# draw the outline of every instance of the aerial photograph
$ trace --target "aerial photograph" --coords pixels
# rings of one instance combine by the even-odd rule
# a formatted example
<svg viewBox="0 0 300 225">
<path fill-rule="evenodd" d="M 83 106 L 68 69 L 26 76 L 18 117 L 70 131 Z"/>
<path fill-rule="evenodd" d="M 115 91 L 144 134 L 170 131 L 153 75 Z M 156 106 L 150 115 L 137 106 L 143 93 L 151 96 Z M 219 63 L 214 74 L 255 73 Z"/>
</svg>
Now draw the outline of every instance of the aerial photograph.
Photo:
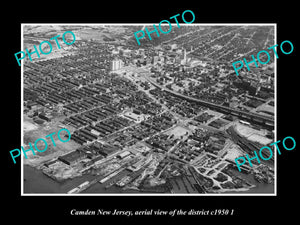
<svg viewBox="0 0 300 225">
<path fill-rule="evenodd" d="M 250 158 L 254 158 L 254 152 L 275 141 L 276 135 L 275 125 L 276 115 L 275 83 L 276 79 L 276 58 L 273 51 L 267 49 L 275 44 L 276 24 L 182 24 L 179 29 L 175 24 L 169 33 L 151 33 L 151 40 L 147 34 L 137 42 L 134 33 L 138 31 L 153 30 L 153 24 L 22 24 L 22 39 L 23 51 L 31 52 L 31 60 L 27 57 L 22 60 L 22 136 L 24 149 L 30 149 L 30 145 L 46 151 L 26 151 L 26 157 L 22 157 L 22 169 L 21 186 L 22 194 L 53 195 L 186 195 L 239 195 L 274 194 L 276 187 L 276 162 L 274 154 L 269 160 L 251 160 L 252 166 L 247 162 L 238 169 L 235 159 L 248 154 Z M 267 50 L 270 55 L 269 63 L 262 64 L 250 63 L 260 50 Z M 238 77 L 232 63 L 246 58 L 249 64 L 240 69 Z M 66 131 L 58 134 L 61 129 L 70 131 L 69 141 Z M 43 141 L 33 144 L 39 139 L 46 139 L 47 147 Z M 260 54 L 261 61 L 266 61 L 266 55 Z M 168 30 L 169 25 L 163 25 L 162 29 Z"/>
</svg>

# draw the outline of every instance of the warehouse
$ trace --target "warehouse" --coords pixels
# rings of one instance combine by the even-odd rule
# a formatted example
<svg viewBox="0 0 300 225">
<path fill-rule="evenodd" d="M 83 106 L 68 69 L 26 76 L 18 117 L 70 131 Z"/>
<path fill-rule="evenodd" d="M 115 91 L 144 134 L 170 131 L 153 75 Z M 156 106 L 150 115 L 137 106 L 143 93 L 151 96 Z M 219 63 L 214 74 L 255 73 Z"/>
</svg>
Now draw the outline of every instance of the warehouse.
<svg viewBox="0 0 300 225">
<path fill-rule="evenodd" d="M 125 151 L 121 153 L 117 156 L 119 159 L 123 159 L 128 156 L 131 155 L 131 152 L 127 151 Z"/>
<path fill-rule="evenodd" d="M 82 151 L 78 150 L 74 150 L 76 151 L 73 151 L 65 155 L 57 157 L 59 158 L 57 159 L 63 162 L 68 165 L 73 165 L 80 161 L 80 160 L 85 159 L 87 155 Z"/>
</svg>

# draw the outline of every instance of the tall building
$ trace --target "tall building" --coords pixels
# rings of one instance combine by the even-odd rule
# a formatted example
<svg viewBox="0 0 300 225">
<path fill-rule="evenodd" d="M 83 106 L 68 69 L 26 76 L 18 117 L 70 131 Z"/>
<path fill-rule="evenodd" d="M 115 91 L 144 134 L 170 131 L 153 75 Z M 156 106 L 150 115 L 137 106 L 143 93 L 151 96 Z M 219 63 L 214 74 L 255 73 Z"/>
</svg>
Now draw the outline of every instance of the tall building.
<svg viewBox="0 0 300 225">
<path fill-rule="evenodd" d="M 184 49 L 183 54 L 181 58 L 183 57 L 182 61 L 181 59 L 181 64 L 183 65 L 187 64 L 187 55 L 186 57 L 187 53 L 186 55 L 186 49 Z"/>
<path fill-rule="evenodd" d="M 123 67 L 124 64 L 122 60 L 120 59 L 114 59 L 111 63 L 111 70 L 114 71 L 118 70 Z"/>
</svg>

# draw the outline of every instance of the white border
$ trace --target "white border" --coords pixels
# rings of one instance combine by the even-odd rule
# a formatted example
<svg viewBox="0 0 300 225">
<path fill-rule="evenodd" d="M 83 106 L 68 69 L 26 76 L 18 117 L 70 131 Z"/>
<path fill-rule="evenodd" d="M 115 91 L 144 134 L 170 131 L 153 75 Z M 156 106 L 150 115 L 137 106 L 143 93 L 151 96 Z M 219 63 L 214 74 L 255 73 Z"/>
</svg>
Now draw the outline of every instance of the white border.
<svg viewBox="0 0 300 225">
<path fill-rule="evenodd" d="M 165 193 L 167 194 L 147 193 L 96 193 L 92 194 L 88 193 L 73 194 L 61 193 L 24 193 L 23 170 L 23 157 L 21 157 L 21 196 L 277 196 L 277 152 L 275 151 L 274 179 L 274 193 L 238 193 L 234 194 L 232 193 L 228 194 L 224 193 L 216 194 L 209 193 L 209 194 L 173 194 Z M 23 42 L 23 26 L 28 25 L 48 25 L 80 26 L 84 26 L 86 25 L 91 26 L 96 25 L 123 26 L 154 25 L 150 23 L 92 23 L 34 23 L 21 23 L 21 49 L 24 49 Z M 274 38 L 275 36 L 274 44 L 278 43 L 277 42 L 277 23 L 203 23 L 205 24 L 197 23 L 190 24 L 179 24 L 185 26 L 191 26 L 195 25 L 199 26 L 274 26 Z M 275 106 L 275 141 L 277 141 L 277 59 L 278 58 L 274 57 L 275 87 L 275 100 L 274 98 Z M 23 76 L 24 66 L 23 60 L 21 63 L 21 142 L 23 146 L 23 103 L 24 105 L 23 96 Z M 176 23 L 171 23 L 172 25 L 176 25 Z"/>
</svg>

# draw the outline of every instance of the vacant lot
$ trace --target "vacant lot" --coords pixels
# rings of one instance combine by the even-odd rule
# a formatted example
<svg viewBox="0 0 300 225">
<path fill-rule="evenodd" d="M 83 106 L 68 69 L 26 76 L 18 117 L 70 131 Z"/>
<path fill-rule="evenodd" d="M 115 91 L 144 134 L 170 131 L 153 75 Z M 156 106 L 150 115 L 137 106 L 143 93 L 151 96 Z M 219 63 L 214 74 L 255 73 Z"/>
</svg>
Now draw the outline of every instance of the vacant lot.
<svg viewBox="0 0 300 225">
<path fill-rule="evenodd" d="M 187 129 L 183 127 L 179 126 L 175 127 L 175 128 L 170 130 L 166 132 L 166 134 L 171 135 L 173 134 L 175 138 L 180 138 L 180 136 L 182 136 L 186 134 L 187 131 L 190 135 L 190 131 Z"/>
<path fill-rule="evenodd" d="M 24 132 L 28 132 L 29 131 L 38 129 L 38 126 L 37 126 L 31 122 L 29 121 L 24 121 L 23 126 Z"/>
<path fill-rule="evenodd" d="M 34 123 L 31 119 L 25 116 L 23 125 L 24 133 L 24 141 L 23 145 L 25 149 L 29 149 L 28 143 L 30 142 L 34 147 L 34 142 L 39 138 L 45 139 L 47 141 L 48 147 L 46 151 L 42 153 L 35 151 L 36 156 L 32 155 L 32 152 L 27 152 L 28 159 L 25 159 L 24 163 L 29 165 L 36 166 L 43 162 L 67 153 L 68 152 L 76 150 L 80 145 L 71 140 L 67 142 L 61 142 L 58 138 L 57 133 L 62 128 L 58 126 L 60 122 L 52 122 L 49 124 L 45 123 L 44 125 L 38 125 Z M 37 143 L 37 147 L 42 150 L 43 150 L 45 146 L 42 140 Z M 53 138 L 56 146 L 54 146 L 52 142 L 50 137 L 44 137 L 55 132 Z M 65 130 L 64 132 L 61 132 L 61 138 L 64 140 L 68 139 L 63 135 L 66 134 Z M 72 133 L 71 129 L 68 130 Z"/>
</svg>

